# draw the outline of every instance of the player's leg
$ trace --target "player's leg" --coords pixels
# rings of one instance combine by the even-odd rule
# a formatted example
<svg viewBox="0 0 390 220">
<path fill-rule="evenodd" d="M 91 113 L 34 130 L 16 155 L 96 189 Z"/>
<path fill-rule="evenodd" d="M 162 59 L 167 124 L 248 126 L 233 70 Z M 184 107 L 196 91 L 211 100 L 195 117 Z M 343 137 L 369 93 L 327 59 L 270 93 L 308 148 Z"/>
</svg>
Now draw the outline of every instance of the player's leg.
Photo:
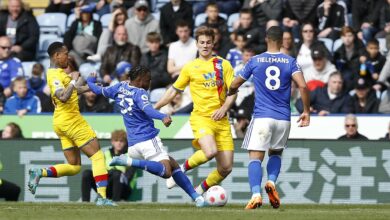
<svg viewBox="0 0 390 220">
<path fill-rule="evenodd" d="M 50 167 L 41 169 L 37 168 L 31 169 L 29 171 L 29 178 L 28 187 L 32 194 L 35 194 L 38 185 L 41 177 L 46 177 L 55 177 L 53 178 L 64 176 L 71 176 L 75 175 L 80 172 L 81 168 L 81 162 L 80 153 L 78 148 L 74 147 L 75 145 L 71 140 L 64 136 L 60 136 L 61 143 L 65 157 L 68 163 L 69 164 L 60 164 L 54 165 Z"/>
<path fill-rule="evenodd" d="M 250 160 L 248 166 L 248 176 L 250 188 L 252 195 L 251 199 L 248 203 L 246 207 L 246 209 L 254 209 L 260 207 L 262 204 L 262 200 L 260 192 L 261 192 L 262 170 L 262 162 L 264 158 L 265 152 L 263 151 L 259 151 L 249 150 L 249 158 Z"/>
<path fill-rule="evenodd" d="M 228 150 L 226 151 L 218 151 L 217 155 L 216 156 L 217 168 L 212 171 L 207 177 L 207 178 L 200 183 L 196 188 L 196 192 L 200 194 L 202 194 L 208 190 L 211 186 L 218 185 L 230 174 L 232 170 L 233 160 L 233 152 L 232 150 Z"/>
</svg>

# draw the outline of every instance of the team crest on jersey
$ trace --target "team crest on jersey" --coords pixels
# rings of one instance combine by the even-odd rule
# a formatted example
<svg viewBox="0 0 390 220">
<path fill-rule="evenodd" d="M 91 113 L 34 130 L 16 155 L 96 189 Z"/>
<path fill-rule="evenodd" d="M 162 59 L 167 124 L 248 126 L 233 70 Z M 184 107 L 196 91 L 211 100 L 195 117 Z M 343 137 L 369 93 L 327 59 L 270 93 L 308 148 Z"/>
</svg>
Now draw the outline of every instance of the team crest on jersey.
<svg viewBox="0 0 390 220">
<path fill-rule="evenodd" d="M 55 80 L 53 83 L 55 87 L 59 87 L 60 85 L 60 81 L 59 80 Z"/>
<path fill-rule="evenodd" d="M 222 68 L 222 67 L 220 63 L 216 63 L 215 66 L 216 69 L 221 70 Z"/>
</svg>

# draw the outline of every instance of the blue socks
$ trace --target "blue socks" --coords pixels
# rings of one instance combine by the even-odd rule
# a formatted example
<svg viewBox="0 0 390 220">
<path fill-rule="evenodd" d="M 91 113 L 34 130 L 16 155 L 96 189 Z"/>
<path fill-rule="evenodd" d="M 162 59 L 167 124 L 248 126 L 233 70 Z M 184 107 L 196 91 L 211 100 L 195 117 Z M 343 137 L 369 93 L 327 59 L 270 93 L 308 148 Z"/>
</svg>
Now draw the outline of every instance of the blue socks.
<svg viewBox="0 0 390 220">
<path fill-rule="evenodd" d="M 262 172 L 261 161 L 259 160 L 251 160 L 249 163 L 248 168 L 248 172 L 249 182 L 252 194 L 254 195 L 258 195 L 260 196 L 261 183 L 262 179 Z"/>
<path fill-rule="evenodd" d="M 272 155 L 271 157 L 270 155 L 267 166 L 268 180 L 273 181 L 275 184 L 280 172 L 281 166 L 281 157 L 277 155 Z"/>
<path fill-rule="evenodd" d="M 200 196 L 194 189 L 194 188 L 187 176 L 182 172 L 180 168 L 176 168 L 172 173 L 172 176 L 178 186 L 179 186 L 194 200 L 199 196 Z"/>
<path fill-rule="evenodd" d="M 145 170 L 150 173 L 158 176 L 163 177 L 165 173 L 165 166 L 162 164 L 158 162 L 152 161 L 142 160 L 136 159 L 132 159 L 131 167 L 139 168 Z"/>
</svg>

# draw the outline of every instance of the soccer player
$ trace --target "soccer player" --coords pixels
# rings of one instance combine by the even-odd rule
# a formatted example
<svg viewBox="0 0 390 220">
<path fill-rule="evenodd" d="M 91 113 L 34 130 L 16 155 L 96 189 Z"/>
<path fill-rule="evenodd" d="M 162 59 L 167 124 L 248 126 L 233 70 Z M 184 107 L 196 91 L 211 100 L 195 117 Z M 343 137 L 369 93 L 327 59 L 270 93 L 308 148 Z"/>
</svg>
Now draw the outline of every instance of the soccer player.
<svg viewBox="0 0 390 220">
<path fill-rule="evenodd" d="M 81 115 L 79 111 L 78 98 L 78 93 L 82 93 L 88 90 L 86 86 L 82 86 L 84 80 L 79 76 L 79 72 L 72 72 L 68 75 L 64 70 L 68 67 L 68 50 L 64 44 L 60 42 L 54 42 L 49 46 L 48 51 L 51 61 L 51 66 L 47 72 L 47 79 L 55 109 L 53 116 L 53 124 L 54 130 L 60 139 L 63 152 L 68 163 L 55 165 L 48 168 L 38 169 L 30 169 L 29 172 L 30 177 L 28 187 L 32 194 L 35 194 L 40 178 L 45 177 L 50 177 L 73 176 L 80 172 L 81 164 L 80 150 L 89 157 L 92 163 L 92 171 L 96 183 L 98 195 L 97 205 L 106 205 L 111 206 L 116 204 L 106 198 L 106 190 L 108 177 L 105 162 L 104 155 L 101 150 L 95 133 Z"/>
<path fill-rule="evenodd" d="M 114 99 L 116 103 L 120 108 L 128 135 L 128 155 L 122 155 L 118 157 L 114 157 L 110 165 L 113 166 L 130 166 L 148 171 L 150 173 L 164 178 L 168 178 L 172 177 L 181 188 L 196 202 L 196 206 L 201 207 L 206 205 L 202 196 L 196 193 L 189 179 L 181 170 L 178 164 L 164 149 L 161 140 L 158 136 L 159 130 L 154 127 L 153 119 L 159 119 L 168 127 L 172 121 L 169 115 L 163 114 L 153 108 L 149 101 L 147 90 L 149 89 L 151 81 L 151 74 L 150 70 L 142 66 L 136 66 L 129 71 L 130 83 L 125 81 L 109 87 L 102 87 L 95 85 L 97 75 L 93 74 L 87 79 L 88 87 L 96 94 L 102 94 L 108 98 Z"/>
<path fill-rule="evenodd" d="M 217 168 L 211 172 L 208 176 L 196 189 L 199 194 L 203 194 L 211 186 L 220 184 L 221 182 L 232 170 L 234 145 L 231 133 L 230 124 L 227 117 L 227 112 L 234 102 L 236 97 L 235 95 L 227 97 L 227 91 L 234 77 L 234 72 L 230 63 L 226 60 L 218 56 L 214 56 L 212 51 L 214 44 L 214 33 L 213 29 L 202 26 L 197 29 L 195 35 L 199 56 L 200 57 L 186 64 L 183 68 L 176 82 L 167 91 L 158 103 L 154 107 L 158 109 L 170 103 L 178 93 L 182 92 L 189 85 L 194 105 L 194 109 L 191 114 L 190 122 L 193 132 L 195 138 L 193 144 L 197 150 L 193 155 L 189 157 L 181 167 L 184 172 L 192 169 L 216 157 Z M 175 183 L 172 179 L 168 179 L 167 184 L 168 188 L 173 187 Z"/>
<path fill-rule="evenodd" d="M 304 127 L 310 124 L 309 93 L 301 70 L 295 59 L 280 52 L 283 36 L 283 32 L 280 27 L 273 26 L 268 29 L 266 34 L 267 48 L 267 52 L 261 54 L 253 57 L 246 65 L 243 70 L 230 86 L 228 95 L 236 94 L 240 86 L 253 75 L 253 79 L 255 87 L 255 104 L 253 117 L 248 129 L 243 143 L 242 148 L 248 150 L 250 161 L 248 167 L 248 172 L 250 188 L 252 192 L 252 197 L 245 209 L 254 209 L 262 205 L 262 200 L 260 192 L 262 177 L 262 163 L 266 151 L 268 150 L 269 159 L 267 166 L 268 181 L 265 185 L 265 189 L 269 197 L 271 205 L 275 208 L 280 207 L 280 200 L 275 185 L 277 179 L 281 168 L 281 156 L 284 149 L 285 149 L 290 130 L 290 104 L 291 80 L 294 80 L 299 87 L 304 105 L 304 111 L 300 116 L 298 122 L 300 122 L 299 126 Z"/>
</svg>

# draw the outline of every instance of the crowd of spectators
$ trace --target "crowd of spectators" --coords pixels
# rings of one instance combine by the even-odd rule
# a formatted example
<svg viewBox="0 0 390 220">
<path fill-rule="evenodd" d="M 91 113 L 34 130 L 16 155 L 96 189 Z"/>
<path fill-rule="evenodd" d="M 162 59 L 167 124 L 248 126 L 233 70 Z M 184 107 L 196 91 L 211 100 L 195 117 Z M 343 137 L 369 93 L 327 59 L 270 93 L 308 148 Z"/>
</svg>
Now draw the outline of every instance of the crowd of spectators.
<svg viewBox="0 0 390 220">
<path fill-rule="evenodd" d="M 228 59 L 234 68 L 236 76 L 250 57 L 266 51 L 265 31 L 269 26 L 278 25 L 284 28 L 282 52 L 295 57 L 303 72 L 311 93 L 311 111 L 320 115 L 335 113 L 390 113 L 390 53 L 386 55 L 390 42 L 390 0 L 289 0 L 195 1 L 173 0 L 169 1 L 147 0 L 126 1 L 122 0 L 52 0 L 46 9 L 46 13 L 63 13 L 70 16 L 74 14 L 75 19 L 60 37 L 69 48 L 74 70 L 87 63 L 92 63 L 96 66 L 103 84 L 110 85 L 126 79 L 125 75 L 118 74 L 118 64 L 124 62 L 131 67 L 140 64 L 147 66 L 152 71 L 151 95 L 160 94 L 176 80 L 182 67 L 197 56 L 196 41 L 191 37 L 197 26 L 204 25 L 214 29 L 216 36 L 214 50 L 215 54 Z M 48 65 L 40 66 L 41 57 L 37 56 L 40 42 L 39 37 L 44 35 L 30 8 L 20 0 L 10 0 L 0 13 L 0 112 L 22 115 L 26 114 L 53 111 L 44 75 Z M 111 101 L 102 97 L 87 93 L 80 96 L 80 111 L 85 112 L 117 112 Z M 237 126 L 244 131 L 247 125 L 247 120 L 241 120 L 244 112 L 249 118 L 252 106 L 250 100 L 242 101 L 246 98 L 253 99 L 253 94 L 249 93 L 241 97 L 231 115 L 237 116 Z M 191 99 L 188 89 L 172 103 L 167 112 L 172 113 L 189 113 L 192 108 Z M 291 104 L 292 113 L 299 113 L 302 109 L 302 101 L 293 91 Z M 22 64 L 26 61 L 38 62 L 28 73 Z M 111 19 L 105 26 L 98 18 L 111 13 Z M 254 87 L 250 81 L 245 86 Z"/>
</svg>

